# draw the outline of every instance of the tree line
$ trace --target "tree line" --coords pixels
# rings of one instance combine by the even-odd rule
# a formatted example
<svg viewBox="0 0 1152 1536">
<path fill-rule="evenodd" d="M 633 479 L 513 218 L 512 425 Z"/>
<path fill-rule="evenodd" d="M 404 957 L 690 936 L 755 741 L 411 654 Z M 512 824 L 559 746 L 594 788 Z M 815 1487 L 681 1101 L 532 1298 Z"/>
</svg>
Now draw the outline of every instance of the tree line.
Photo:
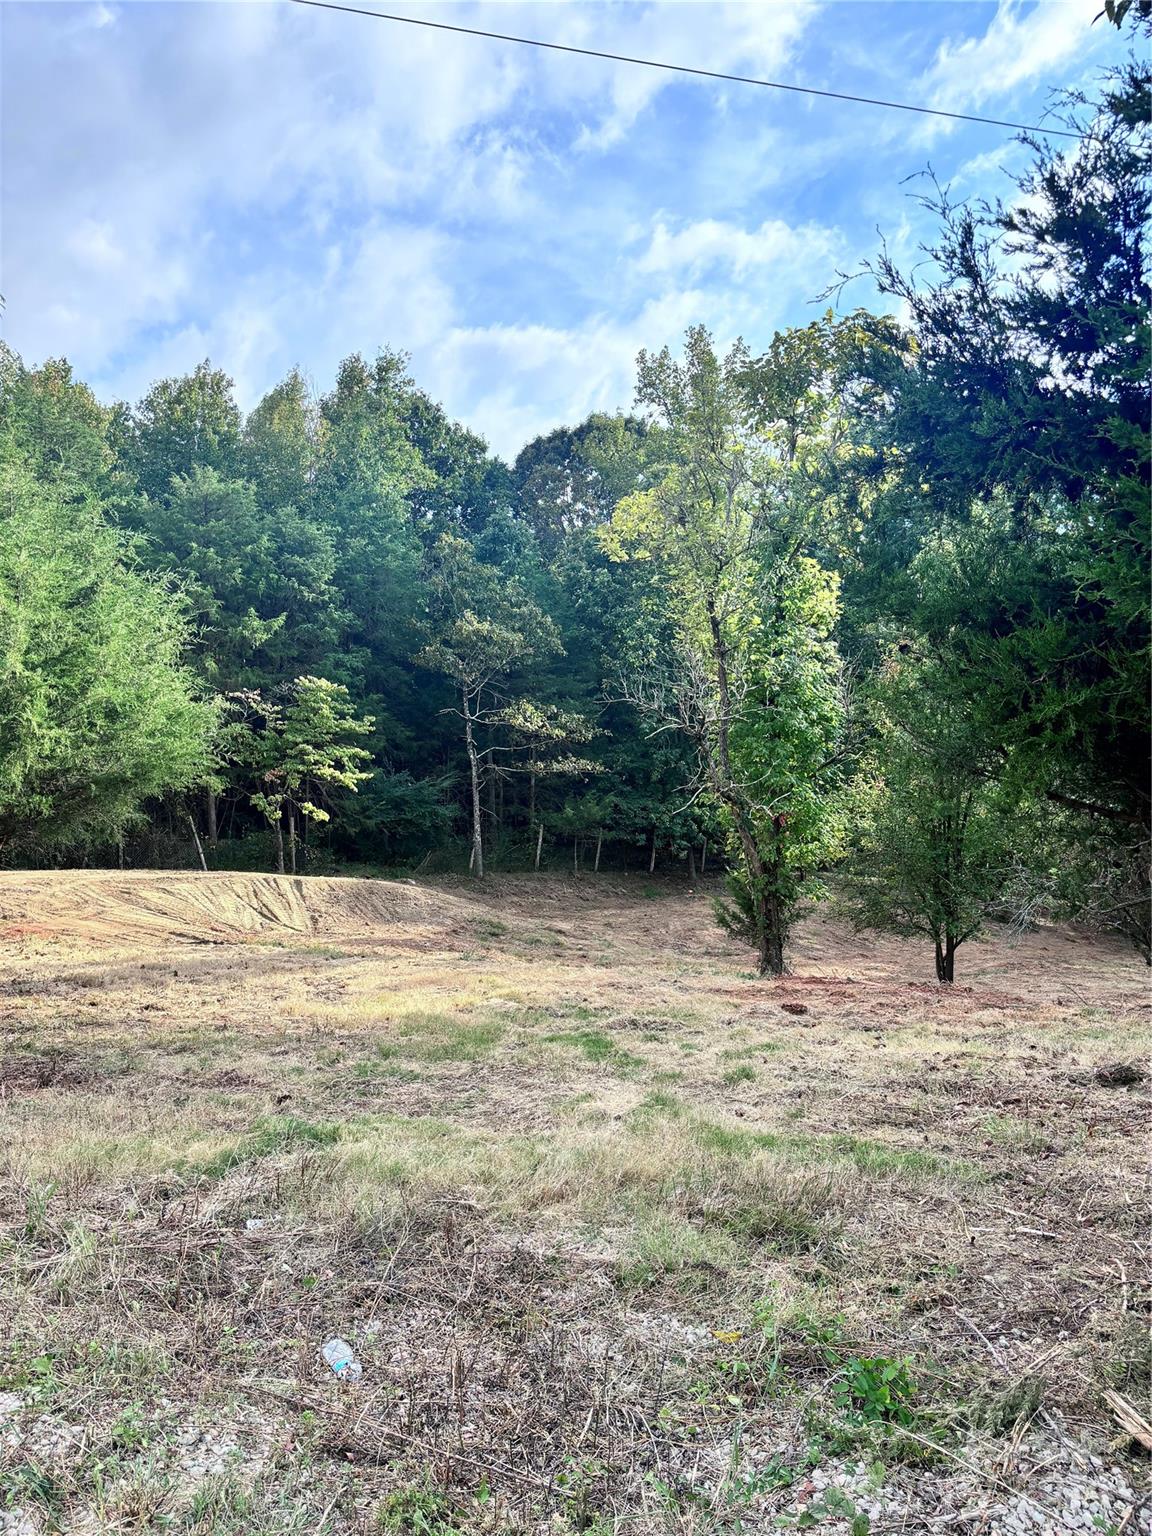
<svg viewBox="0 0 1152 1536">
<path fill-rule="evenodd" d="M 924 935 L 941 981 L 953 980 L 956 952 L 991 913 L 1084 915 L 1149 949 L 1148 522 L 1148 67 L 1135 59 L 1103 80 L 1098 102 L 1070 104 L 1084 138 L 1068 153 L 1027 138 L 1030 166 L 1005 203 L 957 205 L 930 188 L 939 235 L 915 278 L 882 251 L 868 271 L 901 320 L 858 310 L 778 333 L 760 357 L 739 343 L 725 354 L 696 326 L 678 351 L 639 355 L 635 407 L 537 437 L 507 465 L 417 386 L 400 354 L 349 357 L 323 395 L 294 371 L 245 416 L 224 373 L 208 364 L 156 384 L 136 405 L 103 406 L 62 359 L 34 366 L 0 352 L 0 856 L 6 863 L 164 861 L 193 841 L 206 868 L 274 863 L 282 871 L 413 866 L 433 852 L 462 848 L 473 874 L 563 856 L 576 866 L 724 866 L 730 888 L 716 915 L 754 947 L 762 973 L 781 973 L 796 912 L 829 884 L 858 927 Z"/>
</svg>

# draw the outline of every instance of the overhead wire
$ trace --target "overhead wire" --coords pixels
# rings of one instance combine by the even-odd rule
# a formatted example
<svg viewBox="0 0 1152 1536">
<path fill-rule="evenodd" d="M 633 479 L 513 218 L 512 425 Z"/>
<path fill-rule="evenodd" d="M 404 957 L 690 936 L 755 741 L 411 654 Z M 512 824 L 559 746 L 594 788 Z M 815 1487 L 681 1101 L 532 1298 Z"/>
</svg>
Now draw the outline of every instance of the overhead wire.
<svg viewBox="0 0 1152 1536">
<path fill-rule="evenodd" d="M 290 0 L 294 4 L 372 18 L 389 22 L 644 67 L 685 75 L 858 104 L 1035 134 L 1081 139 L 1082 135 L 1071 130 L 1021 123 L 943 109 L 764 79 L 545 40 L 525 37 L 428 19 L 383 12 L 332 0 Z"/>
</svg>

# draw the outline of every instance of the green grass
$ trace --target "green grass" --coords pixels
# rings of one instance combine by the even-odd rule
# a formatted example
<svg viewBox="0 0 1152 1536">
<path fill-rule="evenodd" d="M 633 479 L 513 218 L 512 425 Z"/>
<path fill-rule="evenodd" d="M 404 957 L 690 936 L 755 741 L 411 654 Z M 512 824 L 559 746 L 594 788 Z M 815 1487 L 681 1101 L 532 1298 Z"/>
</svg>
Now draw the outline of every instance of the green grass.
<svg viewBox="0 0 1152 1536">
<path fill-rule="evenodd" d="M 755 1081 L 757 1075 L 755 1070 L 747 1064 L 727 1070 L 722 1077 L 722 1081 L 727 1087 Z"/>
<path fill-rule="evenodd" d="M 619 1047 L 611 1037 L 599 1031 L 582 1030 L 549 1034 L 544 1037 L 545 1042 L 577 1050 L 591 1062 L 609 1066 L 619 1071 L 633 1071 L 645 1065 L 644 1059 Z"/>
<path fill-rule="evenodd" d="M 448 1015 L 431 1014 L 419 1018 L 404 1020 L 395 1033 L 376 1041 L 375 1054 L 382 1060 L 414 1060 L 426 1062 L 477 1061 L 489 1054 L 503 1039 L 504 1025 L 494 1021 L 463 1022 Z"/>
<path fill-rule="evenodd" d="M 721 1053 L 722 1059 L 738 1061 L 767 1054 L 783 1052 L 788 1049 L 788 1042 L 773 1040 L 761 1040 L 744 1046 L 727 1048 Z"/>
<path fill-rule="evenodd" d="M 717 1272 L 726 1272 L 739 1266 L 742 1261 L 741 1245 L 728 1233 L 716 1228 L 702 1229 L 675 1213 L 655 1212 L 635 1223 L 628 1235 L 625 1253 L 615 1267 L 615 1282 L 623 1289 L 648 1289 L 671 1277 L 676 1278 L 679 1288 L 691 1292 L 709 1289 Z"/>
<path fill-rule="evenodd" d="M 700 1121 L 697 1132 L 700 1145 L 705 1150 L 738 1156 L 761 1150 L 777 1152 L 808 1164 L 851 1163 L 862 1172 L 876 1176 L 895 1174 L 916 1177 L 940 1177 L 968 1182 L 979 1181 L 983 1175 L 978 1166 L 965 1160 L 944 1158 L 919 1149 L 908 1149 L 840 1133 L 824 1135 L 784 1134 L 748 1131 Z"/>
<path fill-rule="evenodd" d="M 202 1164 L 199 1171 L 211 1178 L 218 1178 L 247 1162 L 292 1151 L 332 1146 L 340 1139 L 341 1129 L 339 1125 L 314 1123 L 295 1116 L 265 1118 L 258 1122 L 242 1140 Z"/>
<path fill-rule="evenodd" d="M 1042 1127 L 1033 1122 L 1013 1116 L 990 1114 L 980 1123 L 979 1132 L 986 1138 L 1007 1147 L 1027 1151 L 1041 1151 L 1049 1145 L 1049 1139 Z"/>
<path fill-rule="evenodd" d="M 509 931 L 507 924 L 497 918 L 485 917 L 475 921 L 472 926 L 478 937 L 487 938 L 497 938 L 505 936 Z"/>
<path fill-rule="evenodd" d="M 365 1080 L 364 1087 L 370 1082 L 382 1078 L 395 1082 L 406 1082 L 419 1081 L 422 1073 L 389 1059 L 382 1060 L 377 1059 L 357 1062 L 353 1068 L 354 1077 Z M 362 1086 L 358 1091 L 364 1091 Z"/>
</svg>

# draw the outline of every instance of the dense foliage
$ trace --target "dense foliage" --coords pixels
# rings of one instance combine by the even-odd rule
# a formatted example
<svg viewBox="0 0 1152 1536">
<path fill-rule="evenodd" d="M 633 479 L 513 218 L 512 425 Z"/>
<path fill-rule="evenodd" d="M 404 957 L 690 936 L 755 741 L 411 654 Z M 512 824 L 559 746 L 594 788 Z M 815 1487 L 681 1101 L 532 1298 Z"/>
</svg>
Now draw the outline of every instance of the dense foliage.
<svg viewBox="0 0 1152 1536">
<path fill-rule="evenodd" d="M 0 848 L 7 859 L 188 860 L 193 822 L 207 862 L 318 871 L 345 862 L 411 867 L 434 856 L 474 871 L 561 857 L 575 866 L 726 868 L 732 889 L 719 920 L 752 942 L 762 971 L 779 973 L 798 903 L 831 881 L 859 925 L 928 936 L 941 980 L 952 980 L 956 950 L 991 912 L 1088 912 L 1148 948 L 1149 759 L 1148 754 L 1148 68 L 1135 63 L 1106 80 L 1098 104 L 1069 103 L 1085 136 L 1071 153 L 1036 144 L 1018 196 L 997 207 L 933 199 L 941 235 L 914 280 L 882 253 L 873 276 L 901 305 L 905 324 L 857 312 L 779 334 L 759 359 L 690 329 L 681 355 L 640 356 L 635 415 L 598 415 L 533 441 L 507 466 L 415 385 L 401 356 L 350 357 L 320 398 L 293 372 L 245 417 L 224 374 L 209 365 L 156 384 L 138 404 L 104 408 L 60 360 L 33 367 L 0 355 Z"/>
</svg>

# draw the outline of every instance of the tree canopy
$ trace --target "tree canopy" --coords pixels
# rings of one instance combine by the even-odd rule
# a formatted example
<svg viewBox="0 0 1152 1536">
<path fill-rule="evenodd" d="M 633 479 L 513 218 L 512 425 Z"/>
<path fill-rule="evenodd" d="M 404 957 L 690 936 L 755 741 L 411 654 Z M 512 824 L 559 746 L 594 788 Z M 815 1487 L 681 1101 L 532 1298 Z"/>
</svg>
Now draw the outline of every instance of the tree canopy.
<svg viewBox="0 0 1152 1536">
<path fill-rule="evenodd" d="M 1083 138 L 1069 151 L 1024 136 L 1029 164 L 1013 194 L 998 203 L 959 203 L 932 182 L 926 199 L 938 233 L 911 274 L 882 249 L 869 270 L 901 318 L 852 309 L 778 332 L 760 355 L 691 326 L 680 346 L 640 355 L 630 409 L 554 428 L 505 463 L 420 387 L 391 349 L 345 358 L 325 393 L 293 370 L 246 413 L 212 361 L 155 384 L 138 403 L 102 404 L 61 358 L 34 367 L 0 350 L 0 858 L 187 858 L 190 815 L 212 860 L 318 869 L 441 862 L 473 871 L 541 862 L 728 874 L 719 921 L 753 943 L 762 972 L 786 969 L 790 928 L 806 897 L 834 891 L 861 926 L 925 935 L 942 981 L 953 979 L 957 950 L 995 913 L 1078 915 L 1123 931 L 1148 954 L 1150 460 L 1148 402 L 1149 68 L 1136 58 L 1065 108 Z M 1111 19 L 1144 27 L 1146 7 L 1117 2 Z"/>
</svg>

